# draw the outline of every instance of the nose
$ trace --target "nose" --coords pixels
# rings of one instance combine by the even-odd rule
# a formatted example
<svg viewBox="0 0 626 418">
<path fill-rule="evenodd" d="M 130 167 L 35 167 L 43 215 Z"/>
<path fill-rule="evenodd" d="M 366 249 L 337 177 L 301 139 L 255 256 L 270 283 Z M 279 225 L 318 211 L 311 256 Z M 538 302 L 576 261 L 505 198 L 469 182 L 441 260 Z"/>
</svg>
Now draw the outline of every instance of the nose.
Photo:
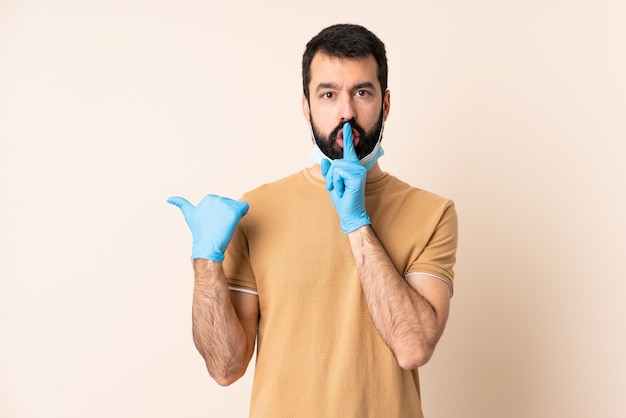
<svg viewBox="0 0 626 418">
<path fill-rule="evenodd" d="M 349 121 L 356 118 L 356 113 L 353 101 L 351 95 L 346 95 L 340 102 L 340 109 L 339 109 L 341 121 Z"/>
</svg>

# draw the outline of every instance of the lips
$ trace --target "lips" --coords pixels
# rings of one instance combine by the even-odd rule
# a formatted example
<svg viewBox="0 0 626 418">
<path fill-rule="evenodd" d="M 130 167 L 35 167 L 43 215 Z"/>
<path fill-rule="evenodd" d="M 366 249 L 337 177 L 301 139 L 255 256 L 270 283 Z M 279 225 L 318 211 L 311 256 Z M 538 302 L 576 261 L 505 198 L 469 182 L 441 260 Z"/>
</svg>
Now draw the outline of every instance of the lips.
<svg viewBox="0 0 626 418">
<path fill-rule="evenodd" d="M 352 133 L 353 133 L 352 138 L 354 147 L 356 147 L 360 141 L 360 136 L 356 130 L 353 130 Z M 340 131 L 337 136 L 336 143 L 342 148 L 344 147 L 343 136 L 343 131 Z"/>
</svg>

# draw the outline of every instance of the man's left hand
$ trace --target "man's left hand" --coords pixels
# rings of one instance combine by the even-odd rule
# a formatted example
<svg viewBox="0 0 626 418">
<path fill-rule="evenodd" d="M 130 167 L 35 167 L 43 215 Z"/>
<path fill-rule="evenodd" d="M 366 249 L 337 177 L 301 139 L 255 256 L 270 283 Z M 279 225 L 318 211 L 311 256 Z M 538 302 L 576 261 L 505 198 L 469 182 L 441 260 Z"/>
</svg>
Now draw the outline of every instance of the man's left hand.
<svg viewBox="0 0 626 418">
<path fill-rule="evenodd" d="M 343 158 L 331 161 L 324 159 L 321 163 L 321 172 L 325 179 L 326 187 L 339 216 L 343 233 L 349 233 L 365 225 L 372 224 L 366 212 L 365 203 L 365 189 L 367 170 L 360 162 L 357 156 L 352 139 L 352 129 L 349 123 L 345 123 L 343 127 Z"/>
</svg>

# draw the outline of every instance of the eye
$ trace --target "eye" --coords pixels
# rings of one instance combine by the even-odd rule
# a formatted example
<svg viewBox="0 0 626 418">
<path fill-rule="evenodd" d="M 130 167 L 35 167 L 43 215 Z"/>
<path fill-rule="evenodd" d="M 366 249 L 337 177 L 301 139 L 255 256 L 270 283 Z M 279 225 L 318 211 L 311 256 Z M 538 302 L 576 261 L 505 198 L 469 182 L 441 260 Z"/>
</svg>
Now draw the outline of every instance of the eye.
<svg viewBox="0 0 626 418">
<path fill-rule="evenodd" d="M 332 92 L 323 92 L 320 97 L 323 99 L 332 99 L 334 97 L 334 93 Z"/>
<path fill-rule="evenodd" d="M 371 96 L 371 93 L 367 90 L 361 89 L 356 91 L 355 95 L 359 97 L 367 97 Z"/>
</svg>

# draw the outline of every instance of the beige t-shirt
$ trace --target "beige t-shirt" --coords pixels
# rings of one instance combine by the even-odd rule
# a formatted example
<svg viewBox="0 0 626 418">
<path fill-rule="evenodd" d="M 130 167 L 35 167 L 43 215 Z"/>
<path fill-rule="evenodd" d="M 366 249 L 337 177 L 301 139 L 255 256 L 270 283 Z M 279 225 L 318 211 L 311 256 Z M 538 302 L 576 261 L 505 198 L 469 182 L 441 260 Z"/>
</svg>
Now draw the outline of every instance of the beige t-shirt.
<svg viewBox="0 0 626 418">
<path fill-rule="evenodd" d="M 370 317 L 347 237 L 341 230 L 338 216 L 323 182 L 304 170 L 276 182 L 260 187 L 242 196 L 250 205 L 250 210 L 240 223 L 226 253 L 224 268 L 231 287 L 258 293 L 260 310 L 256 367 L 251 400 L 250 417 L 271 418 L 422 417 L 418 373 L 400 368 L 393 354 L 378 333 Z M 366 208 L 374 229 L 400 274 L 426 273 L 446 281 L 452 289 L 457 238 L 457 220 L 454 204 L 449 200 L 411 186 L 388 174 L 366 185 Z"/>
</svg>

